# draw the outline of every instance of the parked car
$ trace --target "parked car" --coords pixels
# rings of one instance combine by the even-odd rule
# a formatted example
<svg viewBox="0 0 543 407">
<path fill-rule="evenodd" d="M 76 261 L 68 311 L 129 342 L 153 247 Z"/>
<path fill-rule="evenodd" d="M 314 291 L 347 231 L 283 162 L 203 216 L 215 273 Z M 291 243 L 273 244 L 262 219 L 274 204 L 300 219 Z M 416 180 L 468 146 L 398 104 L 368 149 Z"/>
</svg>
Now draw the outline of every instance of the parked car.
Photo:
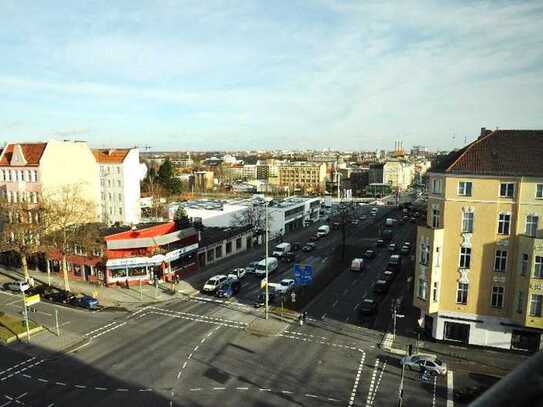
<svg viewBox="0 0 543 407">
<path fill-rule="evenodd" d="M 389 287 L 389 283 L 387 281 L 380 279 L 375 282 L 373 289 L 373 291 L 377 294 L 386 294 L 386 291 L 387 293 Z"/>
<path fill-rule="evenodd" d="M 367 316 L 371 315 L 376 314 L 377 310 L 377 304 L 378 306 L 377 300 L 373 297 L 367 297 L 362 300 L 358 310 L 360 315 L 363 316 Z"/>
<path fill-rule="evenodd" d="M 29 283 L 27 281 L 17 280 L 15 281 L 8 282 L 3 285 L 4 289 L 7 290 L 17 292 L 19 293 L 27 291 L 30 287 Z"/>
<path fill-rule="evenodd" d="M 221 283 L 221 285 L 217 288 L 216 293 L 217 296 L 223 298 L 229 298 L 236 294 L 240 291 L 241 287 L 241 282 L 237 279 L 231 279 L 229 278 Z"/>
<path fill-rule="evenodd" d="M 277 270 L 279 263 L 277 258 L 273 257 L 268 257 L 267 259 L 263 259 L 259 262 L 258 263 L 256 270 L 254 274 L 258 277 L 265 277 L 266 273 L 266 264 L 267 266 L 267 270 L 268 274 L 271 274 Z"/>
<path fill-rule="evenodd" d="M 315 243 L 308 242 L 302 247 L 302 251 L 307 252 L 309 252 L 315 249 L 316 246 Z"/>
<path fill-rule="evenodd" d="M 408 246 L 403 245 L 400 249 L 400 253 L 403 255 L 408 255 L 410 252 L 410 247 Z"/>
<path fill-rule="evenodd" d="M 295 252 L 291 251 L 286 253 L 280 257 L 280 260 L 284 262 L 290 263 L 295 261 L 297 257 L 297 255 Z"/>
<path fill-rule="evenodd" d="M 414 217 L 410 217 L 409 220 L 410 223 L 416 223 L 416 218 Z"/>
<path fill-rule="evenodd" d="M 75 299 L 75 295 L 68 291 L 61 290 L 61 291 L 52 292 L 43 296 L 47 300 L 54 302 L 65 304 L 73 303 L 74 299 Z"/>
<path fill-rule="evenodd" d="M 350 222 L 354 225 L 358 225 L 359 224 L 359 220 L 358 219 L 354 219 Z"/>
<path fill-rule="evenodd" d="M 485 391 L 489 389 L 489 385 L 483 384 L 474 385 L 465 387 L 459 389 L 455 389 L 453 393 L 454 401 L 465 404 L 469 403 L 473 401 L 483 394 Z"/>
<path fill-rule="evenodd" d="M 47 297 L 45 296 L 52 293 L 56 291 L 55 290 L 54 288 L 47 285 L 42 284 L 32 287 L 25 291 L 25 294 L 28 296 L 38 294 L 42 297 Z"/>
<path fill-rule="evenodd" d="M 382 237 L 385 242 L 390 242 L 392 239 L 393 232 L 392 229 L 385 229 L 382 234 Z"/>
<path fill-rule="evenodd" d="M 279 295 L 283 295 L 288 293 L 294 288 L 295 282 L 293 279 L 283 279 L 278 283 L 269 283 L 269 288 L 272 289 L 275 294 Z"/>
<path fill-rule="evenodd" d="M 405 356 L 400 359 L 400 364 L 406 367 L 411 370 L 425 370 L 440 375 L 445 375 L 447 372 L 447 367 L 445 363 L 438 359 L 434 356 L 428 355 L 412 355 L 410 356 Z"/>
<path fill-rule="evenodd" d="M 76 298 L 75 299 L 75 304 L 79 306 L 87 309 L 94 310 L 98 309 L 99 304 L 98 300 L 90 296 L 84 295 L 84 296 Z"/>
<path fill-rule="evenodd" d="M 216 275 L 207 280 L 202 289 L 202 292 L 212 294 L 216 292 L 216 291 L 219 287 L 228 277 L 225 275 Z"/>
<path fill-rule="evenodd" d="M 363 215 L 358 218 L 362 221 L 367 219 L 367 215 Z"/>
<path fill-rule="evenodd" d="M 291 246 L 291 250 L 293 251 L 297 251 L 301 249 L 302 245 L 300 242 L 292 242 Z"/>
<path fill-rule="evenodd" d="M 241 279 L 245 277 L 247 274 L 247 272 L 245 268 L 241 268 L 237 267 L 239 268 L 234 268 L 231 273 L 228 274 L 228 277 L 231 278 Z"/>
<path fill-rule="evenodd" d="M 315 242 L 319 240 L 319 236 L 318 235 L 314 235 L 310 237 L 310 241 L 313 242 Z"/>
<path fill-rule="evenodd" d="M 374 250 L 370 249 L 366 249 L 363 255 L 363 257 L 367 259 L 371 259 L 375 258 L 376 254 L 376 252 Z"/>
<path fill-rule="evenodd" d="M 360 258 L 354 258 L 352 261 L 350 269 L 351 271 L 355 271 L 358 272 L 363 271 L 364 267 L 364 260 Z"/>
<path fill-rule="evenodd" d="M 391 243 L 387 246 L 387 250 L 391 252 L 395 252 L 397 249 L 397 247 L 395 243 Z"/>
<path fill-rule="evenodd" d="M 375 246 L 378 247 L 383 247 L 385 245 L 385 241 L 383 239 L 379 239 L 375 242 Z"/>
</svg>

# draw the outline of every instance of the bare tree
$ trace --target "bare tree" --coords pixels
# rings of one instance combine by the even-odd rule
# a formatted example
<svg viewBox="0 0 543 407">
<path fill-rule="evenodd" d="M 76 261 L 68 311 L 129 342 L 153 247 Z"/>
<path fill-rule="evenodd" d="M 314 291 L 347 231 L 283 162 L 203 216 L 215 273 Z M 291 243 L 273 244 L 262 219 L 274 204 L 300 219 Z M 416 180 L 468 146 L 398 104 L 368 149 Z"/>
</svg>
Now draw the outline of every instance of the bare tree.
<svg viewBox="0 0 543 407">
<path fill-rule="evenodd" d="M 24 198 L 17 202 L 9 202 L 3 199 L 0 202 L 0 252 L 9 251 L 15 252 L 20 258 L 22 272 L 24 273 L 25 279 L 29 279 L 28 266 L 28 258 L 33 255 L 39 252 L 41 247 L 41 238 L 44 232 L 44 225 L 40 216 L 40 204 Z"/>
<path fill-rule="evenodd" d="M 96 207 L 94 203 L 82 196 L 80 185 L 73 184 L 64 186 L 43 197 L 43 217 L 48 230 L 44 238 L 44 242 L 49 250 L 56 249 L 61 255 L 61 269 L 63 273 L 65 290 L 70 292 L 67 264 L 67 255 L 90 250 L 96 245 L 99 239 L 99 227 L 96 221 L 97 217 Z"/>
</svg>

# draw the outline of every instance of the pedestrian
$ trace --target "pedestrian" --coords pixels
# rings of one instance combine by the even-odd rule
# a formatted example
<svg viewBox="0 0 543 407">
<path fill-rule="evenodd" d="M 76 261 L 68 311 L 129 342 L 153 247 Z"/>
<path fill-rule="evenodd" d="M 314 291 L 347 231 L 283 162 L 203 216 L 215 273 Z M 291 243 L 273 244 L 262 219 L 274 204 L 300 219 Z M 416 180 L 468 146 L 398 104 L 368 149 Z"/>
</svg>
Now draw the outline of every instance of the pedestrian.
<svg viewBox="0 0 543 407">
<path fill-rule="evenodd" d="M 300 314 L 299 317 L 299 325 L 302 326 L 303 326 L 304 321 L 304 317 L 303 314 Z"/>
<path fill-rule="evenodd" d="M 307 313 L 305 310 L 302 315 L 303 317 L 303 321 L 305 322 L 307 318 Z"/>
</svg>

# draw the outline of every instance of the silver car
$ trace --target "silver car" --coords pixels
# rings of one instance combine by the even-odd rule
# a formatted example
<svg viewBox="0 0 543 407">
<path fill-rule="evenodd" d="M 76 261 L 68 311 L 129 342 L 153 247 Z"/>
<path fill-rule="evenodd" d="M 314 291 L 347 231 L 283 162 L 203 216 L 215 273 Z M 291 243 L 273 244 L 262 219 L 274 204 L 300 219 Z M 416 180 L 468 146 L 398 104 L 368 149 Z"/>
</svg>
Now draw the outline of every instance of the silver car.
<svg viewBox="0 0 543 407">
<path fill-rule="evenodd" d="M 405 356 L 401 358 L 400 363 L 401 365 L 406 367 L 411 370 L 424 370 L 440 375 L 445 375 L 447 372 L 447 367 L 445 363 L 438 359 L 434 356 L 424 355 L 414 355 L 410 356 Z"/>
</svg>

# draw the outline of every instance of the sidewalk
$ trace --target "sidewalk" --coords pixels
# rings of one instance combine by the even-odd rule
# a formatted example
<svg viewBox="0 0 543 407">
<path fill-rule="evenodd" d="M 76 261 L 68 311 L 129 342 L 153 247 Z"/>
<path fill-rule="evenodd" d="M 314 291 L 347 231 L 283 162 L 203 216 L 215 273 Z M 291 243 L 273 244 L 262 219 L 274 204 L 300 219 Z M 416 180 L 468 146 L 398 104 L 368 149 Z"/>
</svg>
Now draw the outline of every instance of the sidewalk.
<svg viewBox="0 0 543 407">
<path fill-rule="evenodd" d="M 130 289 L 118 287 L 102 287 L 88 282 L 75 280 L 70 280 L 70 289 L 75 294 L 83 294 L 96 297 L 102 306 L 109 307 L 123 307 L 128 309 L 132 309 L 144 304 L 170 300 L 173 296 L 171 290 L 171 285 L 160 284 L 158 288 L 144 283 L 141 287 L 131 287 Z M 0 266 L 0 275 L 2 282 L 10 279 L 20 279 L 24 277 L 19 270 L 7 269 Z M 37 282 L 48 285 L 48 275 L 44 272 L 33 270 L 29 270 L 29 274 Z M 64 281 L 62 275 L 58 273 L 51 273 L 51 286 L 60 289 L 64 289 Z"/>
</svg>

